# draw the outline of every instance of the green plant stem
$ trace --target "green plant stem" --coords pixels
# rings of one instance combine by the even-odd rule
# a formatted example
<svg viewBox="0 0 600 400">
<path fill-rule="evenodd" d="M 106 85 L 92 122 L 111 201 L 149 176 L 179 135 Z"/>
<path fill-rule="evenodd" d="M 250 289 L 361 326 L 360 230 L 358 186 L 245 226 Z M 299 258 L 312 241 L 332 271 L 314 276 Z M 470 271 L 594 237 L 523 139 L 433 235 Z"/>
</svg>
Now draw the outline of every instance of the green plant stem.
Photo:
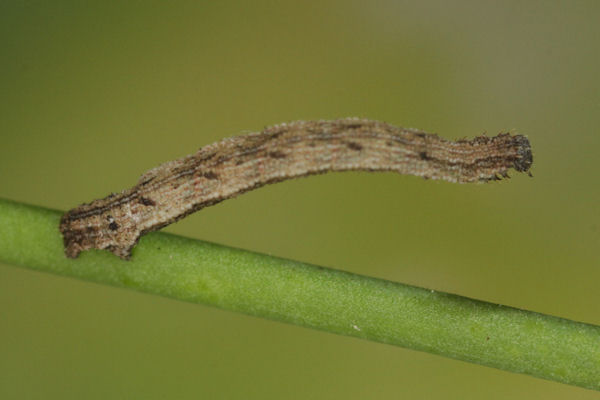
<svg viewBox="0 0 600 400">
<path fill-rule="evenodd" d="M 205 304 L 274 320 L 437 354 L 452 358 L 592 389 L 600 390 L 600 327 L 388 281 L 362 276 L 163 233 L 153 233 L 143 237 L 134 251 L 132 261 L 124 261 L 105 251 L 90 251 L 82 253 L 78 259 L 67 259 L 63 253 L 62 239 L 58 229 L 60 212 L 0 199 L 0 261 L 39 270 L 151 293 L 186 301 Z"/>
</svg>

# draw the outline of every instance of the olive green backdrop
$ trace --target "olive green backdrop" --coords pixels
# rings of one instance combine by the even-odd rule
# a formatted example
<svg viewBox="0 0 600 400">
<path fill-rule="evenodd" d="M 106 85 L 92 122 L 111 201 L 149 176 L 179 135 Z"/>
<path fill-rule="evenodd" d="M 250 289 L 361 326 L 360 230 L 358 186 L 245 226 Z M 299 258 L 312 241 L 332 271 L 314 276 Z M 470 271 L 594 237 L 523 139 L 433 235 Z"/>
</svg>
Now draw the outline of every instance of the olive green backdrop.
<svg viewBox="0 0 600 400">
<path fill-rule="evenodd" d="M 450 138 L 512 130 L 528 135 L 534 150 L 534 179 L 520 174 L 507 181 L 483 185 L 456 185 L 391 174 L 337 173 L 273 185 L 193 215 L 166 230 L 201 239 L 596 324 L 600 324 L 599 190 L 600 102 L 600 3 L 593 1 L 416 2 L 296 1 L 51 2 L 5 1 L 0 6 L 0 197 L 64 210 L 134 184 L 141 172 L 219 139 L 283 121 L 358 116 L 419 128 Z M 599 399 L 598 393 L 399 348 L 299 328 L 196 305 L 0 265 L 0 399 L 132 398 L 357 399 L 367 398 L 526 399 Z"/>
</svg>

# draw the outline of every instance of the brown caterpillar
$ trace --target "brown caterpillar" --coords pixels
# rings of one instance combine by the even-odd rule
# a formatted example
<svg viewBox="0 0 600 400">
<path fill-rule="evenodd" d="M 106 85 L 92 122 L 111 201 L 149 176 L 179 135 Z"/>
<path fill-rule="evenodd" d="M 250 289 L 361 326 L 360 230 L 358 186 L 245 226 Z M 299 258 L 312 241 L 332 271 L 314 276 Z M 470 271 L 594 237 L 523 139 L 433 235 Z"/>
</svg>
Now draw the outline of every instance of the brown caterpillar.
<svg viewBox="0 0 600 400">
<path fill-rule="evenodd" d="M 261 132 L 225 139 L 202 148 L 192 155 L 165 163 L 145 173 L 134 187 L 75 208 L 63 215 L 60 224 L 67 256 L 75 259 L 81 251 L 94 248 L 107 249 L 123 259 L 129 259 L 132 249 L 143 234 L 159 229 L 180 219 L 193 212 L 264 185 L 302 176 L 333 171 L 361 170 L 370 171 L 390 171 L 458 183 L 485 182 L 506 177 L 508 169 L 513 168 L 520 172 L 527 172 L 532 164 L 532 153 L 528 139 L 521 135 L 500 134 L 494 137 L 479 136 L 471 140 L 450 141 L 418 130 L 401 128 L 377 121 L 350 118 L 328 121 L 300 121 L 268 127 Z"/>
</svg>

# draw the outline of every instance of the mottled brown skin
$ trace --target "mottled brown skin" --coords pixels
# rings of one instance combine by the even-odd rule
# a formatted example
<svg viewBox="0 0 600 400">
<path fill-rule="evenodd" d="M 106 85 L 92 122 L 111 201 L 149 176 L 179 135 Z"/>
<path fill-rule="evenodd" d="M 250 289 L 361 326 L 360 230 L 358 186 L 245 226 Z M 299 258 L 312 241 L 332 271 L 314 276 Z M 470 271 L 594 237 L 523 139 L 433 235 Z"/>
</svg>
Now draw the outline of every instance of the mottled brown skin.
<svg viewBox="0 0 600 400">
<path fill-rule="evenodd" d="M 261 132 L 226 139 L 204 147 L 194 154 L 159 166 L 145 173 L 134 187 L 70 210 L 61 218 L 60 229 L 64 238 L 65 254 L 74 259 L 81 251 L 91 249 L 107 249 L 123 259 L 129 259 L 132 249 L 143 234 L 162 228 L 198 210 L 267 184 L 297 177 L 333 171 L 361 170 L 370 171 L 390 171 L 458 183 L 483 182 L 508 177 L 507 171 L 511 168 L 526 173 L 532 165 L 532 155 L 528 139 L 521 135 L 500 134 L 494 137 L 479 136 L 471 140 L 448 141 L 435 135 L 412 129 L 399 128 L 382 122 L 350 118 L 330 121 L 301 121 L 269 127 Z"/>
</svg>

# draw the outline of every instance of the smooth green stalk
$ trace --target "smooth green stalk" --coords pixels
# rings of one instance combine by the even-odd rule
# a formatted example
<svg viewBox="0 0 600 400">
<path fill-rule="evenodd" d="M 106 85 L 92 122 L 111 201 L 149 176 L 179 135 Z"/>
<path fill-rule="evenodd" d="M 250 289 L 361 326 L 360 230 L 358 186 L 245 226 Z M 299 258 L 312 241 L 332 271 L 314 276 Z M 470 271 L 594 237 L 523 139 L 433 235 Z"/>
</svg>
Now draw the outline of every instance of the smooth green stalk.
<svg viewBox="0 0 600 400">
<path fill-rule="evenodd" d="M 211 305 L 252 315 L 340 334 L 386 343 L 592 389 L 600 390 L 600 327 L 378 279 L 348 273 L 162 233 L 153 233 L 145 236 L 134 250 L 132 261 L 124 261 L 105 251 L 87 251 L 74 260 L 65 258 L 58 225 L 61 212 L 0 200 L 0 261 L 34 269 L 137 290 L 187 301 Z"/>
</svg>

